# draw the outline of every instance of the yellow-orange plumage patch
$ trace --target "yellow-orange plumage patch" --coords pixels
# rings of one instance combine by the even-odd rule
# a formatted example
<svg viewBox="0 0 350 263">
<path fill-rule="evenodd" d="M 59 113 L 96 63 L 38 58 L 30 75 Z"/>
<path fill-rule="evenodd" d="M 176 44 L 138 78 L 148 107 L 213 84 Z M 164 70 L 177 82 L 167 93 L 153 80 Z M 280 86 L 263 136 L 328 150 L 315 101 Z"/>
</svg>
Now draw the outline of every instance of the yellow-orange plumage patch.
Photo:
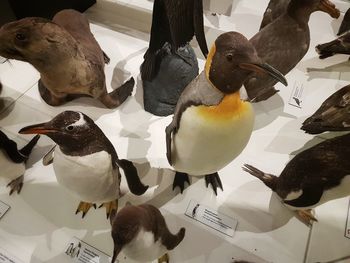
<svg viewBox="0 0 350 263">
<path fill-rule="evenodd" d="M 241 100 L 239 92 L 236 92 L 236 93 L 228 95 L 225 96 L 221 102 L 221 103 L 215 106 L 208 106 L 202 105 L 197 107 L 197 108 L 199 115 L 207 119 L 215 119 L 213 120 L 226 119 L 236 117 L 238 117 L 247 110 L 248 110 L 250 106 L 250 102 L 245 102 Z"/>
</svg>

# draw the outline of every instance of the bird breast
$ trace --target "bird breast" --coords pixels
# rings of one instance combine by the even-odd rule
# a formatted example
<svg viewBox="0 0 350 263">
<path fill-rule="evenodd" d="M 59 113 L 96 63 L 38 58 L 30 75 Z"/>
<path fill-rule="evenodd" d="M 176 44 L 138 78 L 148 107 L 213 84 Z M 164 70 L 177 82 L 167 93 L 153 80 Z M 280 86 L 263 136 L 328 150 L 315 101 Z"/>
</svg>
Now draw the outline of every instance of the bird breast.
<svg viewBox="0 0 350 263">
<path fill-rule="evenodd" d="M 172 144 L 172 154 L 174 162 L 174 167 L 177 171 L 186 173 L 196 176 L 202 176 L 216 172 L 224 167 L 240 154 L 248 142 L 252 132 L 254 121 L 254 113 L 250 103 L 241 101 L 238 94 L 225 96 L 220 105 L 214 106 L 191 106 L 184 111 L 181 118 L 178 132 L 175 134 Z"/>
<path fill-rule="evenodd" d="M 119 187 L 120 183 L 118 173 L 119 173 L 118 169 L 113 168 L 111 155 L 106 150 L 83 156 L 72 156 L 64 154 L 59 147 L 55 147 L 53 166 L 56 176 L 58 182 L 80 198 L 82 201 L 89 202 L 106 202 L 114 200 L 119 197 Z"/>
</svg>

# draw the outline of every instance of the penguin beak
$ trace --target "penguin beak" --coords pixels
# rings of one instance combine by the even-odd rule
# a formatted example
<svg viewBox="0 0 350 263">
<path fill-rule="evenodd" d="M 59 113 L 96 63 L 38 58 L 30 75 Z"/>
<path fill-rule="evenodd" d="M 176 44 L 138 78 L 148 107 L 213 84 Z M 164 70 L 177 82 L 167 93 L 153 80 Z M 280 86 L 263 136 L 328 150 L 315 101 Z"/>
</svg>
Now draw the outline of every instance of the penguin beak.
<svg viewBox="0 0 350 263">
<path fill-rule="evenodd" d="M 55 132 L 59 131 L 58 130 L 51 127 L 50 126 L 48 123 L 41 123 L 39 124 L 38 124 L 27 126 L 23 128 L 18 132 L 21 134 L 45 134 L 43 135 L 50 133 Z"/>
<path fill-rule="evenodd" d="M 333 3 L 328 0 L 323 0 L 320 2 L 319 9 L 322 11 L 327 13 L 333 18 L 339 18 L 340 14 L 340 10 L 336 8 L 336 7 Z"/>
<path fill-rule="evenodd" d="M 275 79 L 283 84 L 283 85 L 288 86 L 287 80 L 286 79 L 283 74 L 273 67 L 266 63 L 242 63 L 238 66 L 242 69 L 248 70 L 259 74 L 268 74 Z"/>
</svg>

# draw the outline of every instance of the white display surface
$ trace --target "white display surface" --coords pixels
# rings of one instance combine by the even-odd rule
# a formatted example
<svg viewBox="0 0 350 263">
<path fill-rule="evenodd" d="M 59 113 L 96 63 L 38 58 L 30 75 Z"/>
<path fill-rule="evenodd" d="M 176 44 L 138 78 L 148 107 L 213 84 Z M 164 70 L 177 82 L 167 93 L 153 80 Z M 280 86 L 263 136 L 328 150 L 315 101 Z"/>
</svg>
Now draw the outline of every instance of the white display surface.
<svg viewBox="0 0 350 263">
<path fill-rule="evenodd" d="M 269 100 L 254 105 L 256 116 L 256 124 L 251 140 L 240 156 L 219 172 L 225 191 L 218 190 L 217 197 L 210 188 L 206 190 L 204 180 L 195 179 L 182 195 L 172 191 L 172 182 L 174 174 L 167 162 L 165 154 L 165 129 L 172 117 L 160 118 L 145 112 L 142 105 L 142 87 L 139 75 L 139 67 L 148 44 L 144 33 L 116 25 L 109 18 L 104 25 L 92 24 L 92 31 L 103 49 L 112 60 L 106 68 L 108 90 L 115 88 L 132 76 L 137 80 L 133 96 L 117 109 L 112 110 L 104 108 L 100 103 L 87 98 L 79 99 L 58 107 L 52 107 L 42 102 L 37 89 L 38 73 L 29 64 L 16 61 L 0 64 L 0 78 L 6 103 L 0 110 L 0 128 L 21 145 L 30 140 L 31 136 L 17 135 L 18 130 L 27 125 L 46 121 L 65 110 L 80 110 L 94 119 L 114 145 L 120 157 L 135 162 L 143 182 L 150 185 L 150 189 L 141 198 L 128 193 L 124 176 L 122 179 L 122 190 L 125 194 L 120 201 L 120 208 L 129 200 L 132 204 L 148 203 L 160 207 L 173 233 L 183 226 L 187 228 L 185 239 L 170 255 L 170 262 L 193 263 L 211 262 L 230 263 L 234 259 L 242 259 L 254 262 L 292 263 L 325 261 L 350 255 L 350 239 L 345 237 L 349 198 L 339 199 L 320 206 L 315 211 L 319 222 L 314 224 L 312 229 L 300 222 L 278 199 L 268 188 L 255 178 L 242 171 L 241 167 L 245 162 L 271 173 L 278 175 L 290 159 L 299 152 L 336 134 L 308 135 L 300 130 L 301 123 L 318 108 L 325 98 L 348 83 L 350 79 L 348 56 L 337 56 L 320 61 L 313 47 L 317 44 L 334 39 L 341 20 L 335 21 L 326 14 L 318 12 L 312 15 L 310 22 L 311 36 L 310 50 L 303 60 L 287 76 L 289 87 L 277 86 L 281 91 Z M 109 255 L 113 254 L 113 244 L 110 234 L 110 226 L 103 209 L 91 210 L 84 219 L 74 214 L 79 201 L 73 197 L 62 187 L 58 185 L 51 165 L 43 167 L 41 158 L 54 142 L 43 135 L 29 161 L 21 194 L 8 195 L 9 189 L 2 185 L 0 189 L 0 200 L 10 205 L 11 209 L 0 221 L 0 249 L 24 263 L 37 263 L 41 262 L 64 263 L 65 252 L 70 241 L 76 237 Z M 223 18 L 225 31 L 232 22 L 232 30 L 237 30 L 250 38 L 257 30 L 268 0 L 233 0 L 232 16 Z M 191 199 L 239 221 L 232 238 L 187 217 L 184 213 Z M 303 87 L 301 108 L 289 104 L 295 86 Z M 346 11 L 347 1 L 335 1 L 341 4 L 341 10 Z M 120 254 L 119 262 L 132 262 Z M 87 13 L 97 15 L 94 7 Z M 119 28 L 119 33 L 109 28 Z M 204 61 L 199 61 L 202 69 Z"/>
</svg>

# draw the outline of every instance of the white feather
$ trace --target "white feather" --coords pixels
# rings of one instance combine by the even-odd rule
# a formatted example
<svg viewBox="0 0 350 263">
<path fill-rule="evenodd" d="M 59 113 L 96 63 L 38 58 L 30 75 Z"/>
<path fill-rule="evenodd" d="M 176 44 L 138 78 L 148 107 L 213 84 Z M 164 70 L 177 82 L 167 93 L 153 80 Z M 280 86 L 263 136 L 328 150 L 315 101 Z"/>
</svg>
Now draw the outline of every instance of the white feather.
<svg viewBox="0 0 350 263">
<path fill-rule="evenodd" d="M 82 126 L 86 124 L 86 122 L 82 113 L 78 112 L 79 114 L 79 118 L 80 116 L 79 120 L 78 120 L 74 123 L 70 125 L 72 126 Z"/>
<path fill-rule="evenodd" d="M 59 147 L 55 147 L 53 166 L 58 182 L 69 190 L 84 202 L 108 202 L 117 199 L 119 196 L 119 184 L 118 171 L 113 169 L 111 155 L 105 151 L 102 151 L 84 156 L 70 156 L 63 154 Z"/>
<path fill-rule="evenodd" d="M 24 162 L 20 163 L 15 163 L 10 159 L 9 158 L 6 153 L 3 152 L 3 150 L 0 150 L 0 167 L 1 171 L 0 173 L 1 177 L 3 177 L 10 180 L 10 181 L 13 180 L 22 175 L 25 173 L 25 166 Z"/>
</svg>

